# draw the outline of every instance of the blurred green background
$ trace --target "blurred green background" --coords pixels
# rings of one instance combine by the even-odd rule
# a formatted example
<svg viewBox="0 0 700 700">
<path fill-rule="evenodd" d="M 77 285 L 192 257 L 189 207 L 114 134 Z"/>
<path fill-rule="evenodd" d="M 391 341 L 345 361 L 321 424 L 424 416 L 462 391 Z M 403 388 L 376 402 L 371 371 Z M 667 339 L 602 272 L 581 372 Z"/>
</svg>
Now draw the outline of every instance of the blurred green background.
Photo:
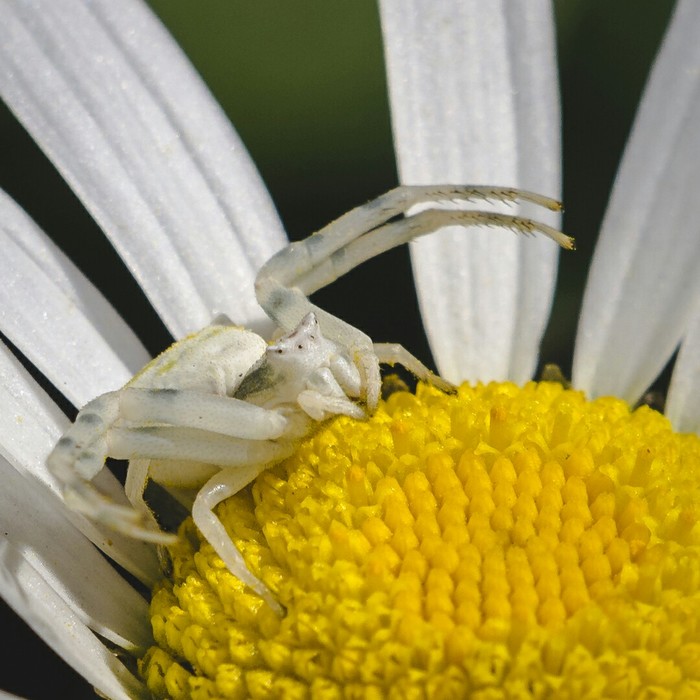
<svg viewBox="0 0 700 700">
<path fill-rule="evenodd" d="M 373 0 L 298 0 L 294 2 L 227 0 L 152 0 L 151 4 L 190 57 L 240 133 L 269 188 L 291 238 L 301 238 L 348 209 L 396 185 L 378 16 Z M 645 80 L 673 5 L 669 0 L 563 0 L 556 3 L 563 117 L 565 230 L 577 238 L 578 252 L 561 256 L 558 294 L 541 357 L 558 363 L 568 372 L 578 311 L 589 259 L 614 175 Z M 5 108 L 0 111 L 0 183 L 68 253 L 129 321 L 153 353 L 169 344 L 169 336 L 94 223 Z M 315 296 L 320 304 L 381 340 L 398 340 L 428 362 L 430 356 L 421 328 L 405 249 L 369 264 Z M 3 655 L 0 688 L 33 698 L 93 697 L 86 685 L 51 655 L 10 615 L 2 614 L 5 639 L 13 639 L 11 656 Z M 30 677 L 16 671 L 16 658 L 33 653 L 40 657 L 28 660 L 34 670 Z"/>
</svg>

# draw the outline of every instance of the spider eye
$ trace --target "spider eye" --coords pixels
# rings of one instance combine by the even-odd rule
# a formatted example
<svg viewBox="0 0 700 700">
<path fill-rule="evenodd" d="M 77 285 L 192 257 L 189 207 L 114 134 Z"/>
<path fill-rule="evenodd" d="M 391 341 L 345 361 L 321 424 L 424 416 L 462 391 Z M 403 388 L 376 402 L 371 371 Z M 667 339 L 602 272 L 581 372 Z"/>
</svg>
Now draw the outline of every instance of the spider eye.
<svg viewBox="0 0 700 700">
<path fill-rule="evenodd" d="M 303 345 L 301 344 L 300 344 L 296 347 L 300 350 L 304 349 L 303 348 Z"/>
</svg>

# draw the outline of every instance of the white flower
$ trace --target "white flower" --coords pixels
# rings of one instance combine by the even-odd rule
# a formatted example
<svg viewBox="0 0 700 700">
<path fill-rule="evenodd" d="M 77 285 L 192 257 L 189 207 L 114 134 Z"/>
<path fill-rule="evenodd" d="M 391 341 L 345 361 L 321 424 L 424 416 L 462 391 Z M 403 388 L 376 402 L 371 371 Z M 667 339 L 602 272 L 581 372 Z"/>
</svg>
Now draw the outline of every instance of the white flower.
<svg viewBox="0 0 700 700">
<path fill-rule="evenodd" d="M 243 147 L 178 48 L 139 0 L 27 2 L 4 2 L 0 36 L 0 87 L 4 99 L 51 159 L 113 243 L 174 337 L 198 329 L 221 311 L 255 329 L 266 323 L 252 296 L 254 270 L 286 240 L 272 204 Z M 595 396 L 608 392 L 636 402 L 682 341 L 669 395 L 668 414 L 680 430 L 700 429 L 700 235 L 698 223 L 700 75 L 700 5 L 681 2 L 652 76 L 612 196 L 586 294 L 574 361 L 573 384 Z M 382 13 L 399 171 L 403 182 L 503 183 L 557 196 L 560 188 L 559 129 L 551 9 L 545 2 L 514 1 L 496 9 L 493 4 L 386 0 Z M 144 688 L 102 642 L 136 653 L 150 642 L 145 602 L 93 547 L 91 540 L 145 585 L 158 575 L 155 555 L 147 546 L 102 530 L 65 509 L 42 462 L 68 421 L 7 350 L 0 355 L 0 467 L 4 484 L 0 494 L 0 594 L 54 650 L 106 697 L 139 697 Z M 533 373 L 553 294 L 557 252 L 548 242 L 448 230 L 419 243 L 414 263 L 423 316 L 439 370 L 450 379 L 528 379 Z M 8 197 L 0 197 L 0 330 L 75 406 L 122 383 L 149 358 L 138 340 L 95 289 Z M 119 483 L 104 473 L 99 486 L 119 497 Z"/>
</svg>

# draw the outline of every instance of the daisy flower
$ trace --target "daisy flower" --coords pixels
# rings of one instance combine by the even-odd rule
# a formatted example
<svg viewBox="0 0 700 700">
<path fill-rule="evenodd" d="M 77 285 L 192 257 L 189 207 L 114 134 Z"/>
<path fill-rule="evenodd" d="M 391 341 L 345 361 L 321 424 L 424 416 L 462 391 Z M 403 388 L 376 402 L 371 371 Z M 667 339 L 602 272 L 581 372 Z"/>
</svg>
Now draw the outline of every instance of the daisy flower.
<svg viewBox="0 0 700 700">
<path fill-rule="evenodd" d="M 697 133 L 700 8 L 690 0 L 679 2 L 655 64 L 612 193 L 587 285 L 569 389 L 564 381 L 531 382 L 554 290 L 558 251 L 548 242 L 486 232 L 446 230 L 413 245 L 413 263 L 421 312 L 440 374 L 463 385 L 453 397 L 426 386 L 393 393 L 369 421 L 333 420 L 218 512 L 251 569 L 278 595 L 287 612 L 280 619 L 227 571 L 186 520 L 165 580 L 155 551 L 68 511 L 43 461 L 69 421 L 6 347 L 0 355 L 0 465 L 5 485 L 1 492 L 0 595 L 53 650 L 105 697 L 502 697 L 696 697 L 700 688 L 698 479 L 700 468 L 700 306 Z M 253 294 L 254 271 L 287 240 L 274 208 L 243 146 L 171 38 L 138 0 L 28 2 L 3 5 L 0 82 L 3 98 L 103 229 L 174 338 L 198 330 L 220 312 L 264 334 L 270 330 Z M 380 6 L 398 170 L 402 183 L 496 182 L 557 196 L 560 188 L 558 107 L 551 8 L 544 2 L 514 2 L 498 9 L 478 3 L 385 0 Z M 126 382 L 150 358 L 143 345 L 99 292 L 9 197 L 1 195 L 0 330 L 17 352 L 75 407 Z M 631 410 L 679 346 L 664 416 L 646 407 Z M 120 484 L 104 469 L 95 484 L 117 501 L 125 502 Z M 155 586 L 150 608 L 140 591 Z"/>
</svg>

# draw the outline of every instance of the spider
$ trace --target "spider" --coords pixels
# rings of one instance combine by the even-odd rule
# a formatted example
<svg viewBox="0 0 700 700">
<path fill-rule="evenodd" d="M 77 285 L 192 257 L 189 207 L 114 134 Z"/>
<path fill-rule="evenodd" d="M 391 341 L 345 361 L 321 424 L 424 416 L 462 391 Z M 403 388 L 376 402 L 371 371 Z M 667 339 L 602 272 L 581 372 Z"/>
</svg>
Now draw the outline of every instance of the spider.
<svg viewBox="0 0 700 700">
<path fill-rule="evenodd" d="M 160 530 L 143 494 L 149 479 L 173 489 L 199 489 L 192 505 L 193 521 L 229 569 L 280 614 L 281 608 L 269 589 L 249 571 L 241 555 L 214 512 L 215 506 L 253 481 L 259 473 L 291 455 L 301 439 L 327 418 L 341 414 L 361 420 L 376 411 L 381 389 L 380 364 L 401 364 L 418 378 L 449 392 L 455 387 L 433 373 L 399 344 L 377 344 L 361 331 L 312 304 L 307 297 L 371 257 L 445 226 L 495 226 L 527 234 L 540 232 L 566 248 L 573 248 L 573 240 L 545 224 L 505 214 L 461 209 L 430 208 L 408 214 L 410 208 L 441 201 L 527 201 L 557 211 L 561 206 L 554 200 L 525 191 L 486 186 L 401 186 L 347 213 L 308 238 L 288 245 L 265 263 L 256 277 L 255 292 L 260 305 L 278 328 L 271 344 L 251 331 L 220 320 L 173 345 L 149 363 L 121 389 L 101 395 L 84 406 L 48 458 L 48 467 L 61 483 L 67 506 L 133 537 L 165 545 L 173 543 L 175 536 Z M 130 460 L 125 487 L 131 508 L 112 503 L 90 483 L 109 457 Z"/>
</svg>

